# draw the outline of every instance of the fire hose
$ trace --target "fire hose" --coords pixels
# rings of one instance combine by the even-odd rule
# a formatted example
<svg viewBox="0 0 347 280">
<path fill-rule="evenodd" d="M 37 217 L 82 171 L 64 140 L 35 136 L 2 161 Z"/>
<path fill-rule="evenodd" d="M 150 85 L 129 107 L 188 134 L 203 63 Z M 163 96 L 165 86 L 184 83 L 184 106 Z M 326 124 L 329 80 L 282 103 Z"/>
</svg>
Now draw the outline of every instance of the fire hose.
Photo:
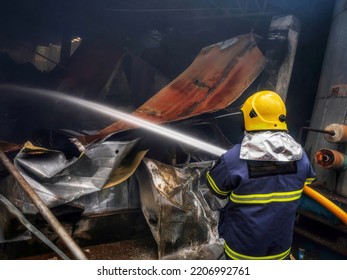
<svg viewBox="0 0 347 280">
<path fill-rule="evenodd" d="M 305 194 L 320 204 L 332 213 L 337 217 L 346 225 L 347 225 L 347 213 L 342 209 L 330 200 L 321 194 L 310 187 L 305 185 L 303 191 Z"/>
</svg>

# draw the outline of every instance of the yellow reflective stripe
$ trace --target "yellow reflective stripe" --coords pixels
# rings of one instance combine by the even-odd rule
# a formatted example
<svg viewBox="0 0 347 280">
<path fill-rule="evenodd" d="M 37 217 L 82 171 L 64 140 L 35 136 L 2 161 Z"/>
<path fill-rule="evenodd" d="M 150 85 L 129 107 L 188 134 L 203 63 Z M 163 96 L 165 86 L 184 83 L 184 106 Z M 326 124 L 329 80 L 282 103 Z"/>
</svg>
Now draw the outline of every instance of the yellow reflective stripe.
<svg viewBox="0 0 347 280">
<path fill-rule="evenodd" d="M 282 202 L 287 202 L 299 199 L 303 190 L 304 189 L 300 189 L 300 190 L 288 192 L 280 192 L 264 194 L 258 194 L 242 195 L 238 195 L 234 193 L 231 193 L 230 198 L 230 200 L 236 203 L 242 203 L 246 204 L 257 203 L 261 203 Z"/>
<path fill-rule="evenodd" d="M 282 260 L 286 258 L 289 254 L 291 250 L 291 247 L 287 250 L 281 253 L 275 255 L 263 256 L 252 256 L 239 253 L 238 253 L 230 248 L 225 242 L 224 244 L 224 248 L 225 252 L 231 259 L 238 260 Z"/>
<path fill-rule="evenodd" d="M 316 179 L 314 178 L 306 178 L 305 183 L 305 185 L 309 185 Z"/>
<path fill-rule="evenodd" d="M 206 176 L 209 183 L 213 190 L 218 194 L 224 196 L 226 196 L 230 193 L 227 191 L 223 191 L 219 189 L 214 181 L 210 175 L 209 171 L 208 171 Z"/>
</svg>

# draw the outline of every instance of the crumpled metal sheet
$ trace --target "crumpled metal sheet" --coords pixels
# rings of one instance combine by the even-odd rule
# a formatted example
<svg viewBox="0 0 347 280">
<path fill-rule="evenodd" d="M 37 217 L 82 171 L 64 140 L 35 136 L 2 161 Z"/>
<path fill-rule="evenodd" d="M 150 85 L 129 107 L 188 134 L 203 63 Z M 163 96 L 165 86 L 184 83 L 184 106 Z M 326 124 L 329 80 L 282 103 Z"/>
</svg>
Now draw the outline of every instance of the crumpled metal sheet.
<svg viewBox="0 0 347 280">
<path fill-rule="evenodd" d="M 203 48 L 189 67 L 175 79 L 142 105 L 131 113 L 135 116 L 157 124 L 161 124 L 184 119 L 199 115 L 203 113 L 212 112 L 225 108 L 238 98 L 249 86 L 257 77 L 262 71 L 265 65 L 265 58 L 257 46 L 256 42 L 252 34 L 247 34 L 238 36 L 226 41 L 222 42 Z M 81 136 L 78 140 L 85 145 L 94 141 L 103 139 L 108 136 L 116 132 L 130 129 L 135 126 L 124 121 L 117 121 L 93 135 Z"/>
<path fill-rule="evenodd" d="M 144 158 L 143 162 L 140 166 L 136 173 L 139 183 L 140 194 L 142 210 L 153 235 L 158 245 L 158 255 L 160 259 L 218 259 L 223 253 L 223 241 L 219 239 L 217 227 L 219 216 L 218 210 L 222 205 L 221 201 L 216 198 L 209 190 L 205 183 L 205 175 L 208 169 L 212 167 L 213 162 L 211 161 L 187 164 L 181 167 L 176 167 L 164 164 L 152 159 Z"/>
<path fill-rule="evenodd" d="M 85 195 L 95 192 L 112 185 L 112 182 L 119 183 L 132 175 L 138 166 L 127 169 L 129 173 L 123 172 L 120 177 L 114 176 L 115 170 L 122 169 L 122 165 L 127 165 L 136 162 L 138 165 L 145 153 L 141 153 L 140 160 L 132 160 L 139 157 L 135 147 L 139 140 L 139 138 L 131 141 L 106 141 L 101 143 L 97 143 L 89 147 L 77 158 L 75 157 L 68 161 L 62 151 L 52 150 L 34 146 L 27 142 L 24 148 L 14 157 L 14 164 L 24 178 L 49 208 L 64 204 L 75 200 Z M 15 185 L 9 184 L 1 190 L 9 200 L 13 203 L 24 213 L 36 214 L 37 210 L 17 183 Z M 130 159 L 124 160 L 128 157 L 132 157 Z"/>
<path fill-rule="evenodd" d="M 281 131 L 271 131 L 255 132 L 251 133 L 245 131 L 243 140 L 241 144 L 240 157 L 242 159 L 248 160 L 271 161 L 293 161 L 301 159 L 303 151 L 301 145 L 294 140 L 288 133 Z"/>
<path fill-rule="evenodd" d="M 135 176 L 131 176 L 129 179 L 125 180 L 118 184 L 112 187 L 104 188 L 100 191 L 91 193 L 87 195 L 81 197 L 73 201 L 73 206 L 78 207 L 83 209 L 83 217 L 89 216 L 104 215 L 120 212 L 137 210 L 141 210 L 141 205 L 138 186 Z"/>
</svg>

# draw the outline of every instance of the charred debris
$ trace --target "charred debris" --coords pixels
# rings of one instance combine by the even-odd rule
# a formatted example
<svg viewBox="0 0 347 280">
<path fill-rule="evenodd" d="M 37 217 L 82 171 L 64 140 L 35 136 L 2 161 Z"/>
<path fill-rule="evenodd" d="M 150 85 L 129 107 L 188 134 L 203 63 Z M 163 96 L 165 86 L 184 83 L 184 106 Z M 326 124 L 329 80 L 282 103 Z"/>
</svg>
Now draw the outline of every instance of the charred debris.
<svg viewBox="0 0 347 280">
<path fill-rule="evenodd" d="M 5 40 L 34 55 L 37 63 L 18 63 L 6 52 L 0 53 L 0 108 L 4 113 L 1 120 L 0 209 L 0 251 L 4 259 L 42 258 L 79 259 L 216 259 L 222 258 L 223 242 L 217 237 L 218 209 L 223 203 L 210 194 L 205 184 L 204 175 L 218 157 L 202 145 L 191 145 L 148 130 L 145 126 L 86 108 L 82 103 L 86 100 L 118 109 L 127 114 L 224 149 L 241 138 L 241 119 L 237 109 L 245 98 L 255 90 L 264 88 L 276 90 L 286 101 L 302 25 L 300 20 L 292 14 L 282 15 L 270 15 L 253 31 L 254 21 L 241 21 L 244 25 L 229 35 L 218 34 L 211 39 L 179 44 L 170 36 L 151 31 L 144 43 L 137 35 L 137 42 L 128 36 L 115 38 L 89 30 L 89 35 L 61 45 L 60 61 L 55 59 L 55 47 L 34 49 L 5 35 Z M 61 93 L 82 100 L 80 105 L 57 98 Z M 181 46 L 168 56 L 165 44 Z M 42 97 L 34 91 L 46 91 L 50 98 Z M 201 30 L 202 38 L 209 30 Z M 67 47 L 70 55 L 63 55 Z M 173 63 L 180 58 L 181 64 Z M 102 249 L 105 255 L 97 254 Z"/>
</svg>

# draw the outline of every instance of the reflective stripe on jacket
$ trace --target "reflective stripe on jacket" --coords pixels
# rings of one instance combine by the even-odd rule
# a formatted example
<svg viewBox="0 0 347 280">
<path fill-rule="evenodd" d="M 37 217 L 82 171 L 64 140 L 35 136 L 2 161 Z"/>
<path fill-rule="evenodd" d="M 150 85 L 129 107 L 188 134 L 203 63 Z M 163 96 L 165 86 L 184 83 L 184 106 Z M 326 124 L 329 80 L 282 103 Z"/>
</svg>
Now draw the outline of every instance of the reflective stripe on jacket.
<svg viewBox="0 0 347 280">
<path fill-rule="evenodd" d="M 294 223 L 296 212 L 303 189 L 304 184 L 310 184 L 313 180 L 315 175 L 306 154 L 298 161 L 289 163 L 272 163 L 250 162 L 239 158 L 240 145 L 236 145 L 227 152 L 221 158 L 207 174 L 207 183 L 212 192 L 220 198 L 228 198 L 228 202 L 224 208 L 220 210 L 219 232 L 221 237 L 225 240 L 225 253 L 232 259 L 285 259 L 290 252 Z"/>
</svg>

